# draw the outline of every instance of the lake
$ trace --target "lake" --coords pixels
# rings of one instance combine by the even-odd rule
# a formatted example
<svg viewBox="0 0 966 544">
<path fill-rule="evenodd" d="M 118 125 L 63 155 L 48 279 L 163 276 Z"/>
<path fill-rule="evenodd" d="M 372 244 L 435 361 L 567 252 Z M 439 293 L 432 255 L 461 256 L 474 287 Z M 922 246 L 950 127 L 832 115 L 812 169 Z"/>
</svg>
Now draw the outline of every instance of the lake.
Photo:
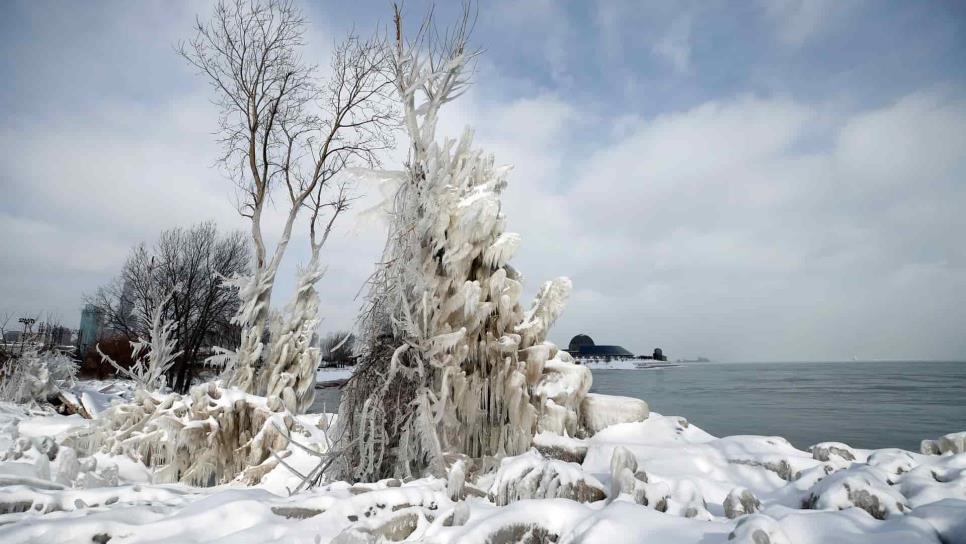
<svg viewBox="0 0 966 544">
<path fill-rule="evenodd" d="M 688 363 L 672 368 L 648 370 L 594 370 L 592 392 L 636 397 L 646 400 L 653 411 L 667 415 L 681 415 L 715 436 L 750 434 L 783 436 L 801 450 L 821 441 L 841 441 L 860 448 L 898 447 L 918 452 L 920 440 L 966 429 L 966 362 L 842 362 L 838 363 Z M 329 388 L 317 391 L 315 410 L 336 411 L 339 395 L 338 389 Z"/>
</svg>

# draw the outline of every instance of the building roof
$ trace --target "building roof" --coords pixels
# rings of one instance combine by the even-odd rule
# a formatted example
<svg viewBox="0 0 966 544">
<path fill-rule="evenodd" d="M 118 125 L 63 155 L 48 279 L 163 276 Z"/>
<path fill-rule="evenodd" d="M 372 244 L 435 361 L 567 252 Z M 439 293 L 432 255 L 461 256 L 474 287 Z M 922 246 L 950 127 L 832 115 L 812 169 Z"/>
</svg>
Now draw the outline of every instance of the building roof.
<svg viewBox="0 0 966 544">
<path fill-rule="evenodd" d="M 582 357 L 634 357 L 633 353 L 620 346 L 612 345 L 599 345 L 597 346 L 588 346 L 581 348 L 577 354 Z"/>
<path fill-rule="evenodd" d="M 590 336 L 583 334 L 579 334 L 570 341 L 567 351 L 576 357 L 634 357 L 632 353 L 621 346 L 613 345 L 596 345 Z"/>
</svg>

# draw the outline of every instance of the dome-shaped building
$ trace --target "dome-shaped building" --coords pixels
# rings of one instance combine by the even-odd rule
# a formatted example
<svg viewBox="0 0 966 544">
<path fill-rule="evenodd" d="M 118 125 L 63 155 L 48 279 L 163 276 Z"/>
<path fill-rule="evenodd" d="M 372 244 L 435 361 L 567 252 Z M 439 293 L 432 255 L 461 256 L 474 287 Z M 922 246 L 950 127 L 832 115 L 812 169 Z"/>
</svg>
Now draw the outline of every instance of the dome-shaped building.
<svg viewBox="0 0 966 544">
<path fill-rule="evenodd" d="M 613 345 L 596 345 L 590 336 L 583 334 L 579 334 L 572 338 L 566 351 L 576 359 L 623 359 L 634 358 L 633 354 L 621 346 Z"/>
<path fill-rule="evenodd" d="M 590 347 L 595 346 L 594 342 L 590 336 L 583 334 L 579 334 L 572 338 L 569 344 L 567 351 L 574 352 L 579 352 L 581 348 L 586 347 Z"/>
</svg>

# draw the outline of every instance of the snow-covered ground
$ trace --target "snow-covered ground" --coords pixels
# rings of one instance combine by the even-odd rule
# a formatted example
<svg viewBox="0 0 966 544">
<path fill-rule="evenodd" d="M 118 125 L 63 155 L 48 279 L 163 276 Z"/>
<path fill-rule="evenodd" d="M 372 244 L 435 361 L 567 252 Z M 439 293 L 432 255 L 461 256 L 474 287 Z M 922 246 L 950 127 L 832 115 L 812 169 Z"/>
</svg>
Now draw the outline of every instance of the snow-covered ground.
<svg viewBox="0 0 966 544">
<path fill-rule="evenodd" d="M 331 368 L 325 367 L 320 367 L 316 373 L 316 384 L 324 384 L 336 382 L 341 382 L 347 380 L 352 374 L 354 367 L 335 367 Z"/>
<path fill-rule="evenodd" d="M 609 370 L 628 370 L 655 369 L 678 366 L 677 363 L 651 360 L 630 359 L 626 360 L 613 360 L 609 361 L 603 360 L 580 360 L 578 363 L 592 370 L 606 369 Z"/>
<path fill-rule="evenodd" d="M 600 360 L 580 360 L 578 363 L 592 370 L 602 369 L 631 370 L 637 369 L 637 365 L 643 361 L 633 360 L 614 360 L 610 361 Z"/>
<path fill-rule="evenodd" d="M 545 434 L 537 435 L 534 451 L 502 460 L 497 471 L 481 478 L 466 477 L 466 483 L 427 478 L 406 482 L 386 480 L 373 484 L 333 483 L 289 496 L 301 479 L 281 464 L 251 488 L 238 483 L 209 488 L 153 483 L 150 470 L 130 459 L 101 453 L 85 458 L 64 443 L 64 437 L 88 424 L 83 418 L 28 410 L 12 404 L 0 404 L 0 542 L 342 542 L 412 541 L 448 543 L 499 542 L 677 542 L 726 543 L 966 543 L 966 454 L 947 452 L 962 447 L 966 434 L 951 435 L 945 442 L 925 445 L 948 453 L 932 456 L 894 449 L 860 450 L 836 443 L 817 445 L 812 452 L 797 450 L 781 437 L 751 436 L 713 437 L 682 418 L 651 413 L 645 421 L 612 425 L 583 440 Z M 295 471 L 308 472 L 317 460 L 298 447 L 281 454 Z M 299 416 L 305 443 L 321 441 L 319 419 L 333 416 Z M 578 497 L 585 503 L 558 497 L 562 495 Z"/>
</svg>

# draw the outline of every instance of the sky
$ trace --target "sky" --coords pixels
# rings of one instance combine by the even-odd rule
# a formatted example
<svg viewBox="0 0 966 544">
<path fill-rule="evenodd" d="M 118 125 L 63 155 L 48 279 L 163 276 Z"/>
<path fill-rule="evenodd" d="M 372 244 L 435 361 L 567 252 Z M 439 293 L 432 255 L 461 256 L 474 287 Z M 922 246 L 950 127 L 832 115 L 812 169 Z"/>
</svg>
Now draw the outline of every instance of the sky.
<svg viewBox="0 0 966 544">
<path fill-rule="evenodd" d="M 568 307 L 550 335 L 560 346 L 579 333 L 644 354 L 660 346 L 671 358 L 705 356 L 717 360 L 966 359 L 966 18 L 966 6 L 956 2 L 792 0 L 717 2 L 481 0 L 473 41 L 481 50 L 471 91 L 442 112 L 441 133 L 455 137 L 472 125 L 479 145 L 513 168 L 503 202 L 509 228 L 523 237 L 513 265 L 524 273 L 528 299 L 546 279 L 568 275 L 575 285 Z M 200 2 L 35 2 L 4 2 L 0 10 L 0 256 L 0 314 L 51 313 L 76 328 L 84 296 L 115 276 L 133 244 L 156 239 L 161 230 L 212 219 L 225 231 L 247 226 L 234 209 L 233 186 L 215 163 L 217 109 L 207 84 L 173 51 L 178 41 L 190 38 L 195 16 L 208 17 L 211 5 Z M 350 328 L 362 302 L 356 296 L 382 250 L 386 226 L 363 210 L 378 199 L 378 189 L 359 181 L 357 209 L 341 220 L 325 253 L 328 271 L 321 283 L 323 330 Z M 389 1 L 304 3 L 309 26 L 305 58 L 324 67 L 334 44 L 350 31 L 369 32 L 390 20 Z M 281 269 L 276 303 L 288 298 L 297 264 L 308 259 L 308 241 L 298 234 Z M 407 1 L 406 14 L 414 24 L 428 8 L 425 2 Z M 453 5 L 441 2 L 436 11 L 441 23 L 455 16 Z M 268 218 L 267 233 L 277 236 L 281 221 L 277 212 Z M 386 155 L 386 168 L 397 167 L 401 152 Z"/>
</svg>

